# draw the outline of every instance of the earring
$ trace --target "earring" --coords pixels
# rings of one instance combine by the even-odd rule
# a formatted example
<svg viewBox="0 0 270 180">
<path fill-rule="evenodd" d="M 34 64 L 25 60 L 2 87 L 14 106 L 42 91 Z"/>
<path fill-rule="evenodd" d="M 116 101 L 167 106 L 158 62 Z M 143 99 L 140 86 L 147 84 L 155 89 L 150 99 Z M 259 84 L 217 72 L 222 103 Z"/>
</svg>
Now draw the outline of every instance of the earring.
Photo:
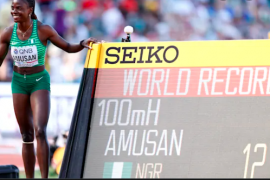
<svg viewBox="0 0 270 180">
<path fill-rule="evenodd" d="M 31 15 L 32 14 L 29 14 L 29 18 Z"/>
</svg>

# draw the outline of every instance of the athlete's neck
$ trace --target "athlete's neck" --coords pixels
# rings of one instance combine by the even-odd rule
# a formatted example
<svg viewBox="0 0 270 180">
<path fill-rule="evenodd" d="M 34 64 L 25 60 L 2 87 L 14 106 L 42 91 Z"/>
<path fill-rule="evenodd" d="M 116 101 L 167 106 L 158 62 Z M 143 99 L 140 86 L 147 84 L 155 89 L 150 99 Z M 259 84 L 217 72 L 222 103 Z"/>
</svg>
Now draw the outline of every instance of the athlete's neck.
<svg viewBox="0 0 270 180">
<path fill-rule="evenodd" d="M 20 31 L 21 30 L 23 32 L 25 32 L 31 25 L 33 21 L 33 19 L 29 18 L 27 21 L 18 23 L 18 27 Z"/>
</svg>

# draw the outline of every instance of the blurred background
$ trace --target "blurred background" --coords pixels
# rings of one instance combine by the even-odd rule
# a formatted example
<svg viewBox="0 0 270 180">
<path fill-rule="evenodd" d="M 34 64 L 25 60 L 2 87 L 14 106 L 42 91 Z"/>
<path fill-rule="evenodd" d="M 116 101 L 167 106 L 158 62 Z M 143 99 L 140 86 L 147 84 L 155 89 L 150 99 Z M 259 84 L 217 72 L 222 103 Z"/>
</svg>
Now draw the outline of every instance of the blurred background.
<svg viewBox="0 0 270 180">
<path fill-rule="evenodd" d="M 40 21 L 53 27 L 65 39 L 71 43 L 78 43 L 82 40 L 91 37 L 110 42 L 120 42 L 122 37 L 126 37 L 123 30 L 126 25 L 133 26 L 134 32 L 131 37 L 132 42 L 163 41 L 187 41 L 222 40 L 259 39 L 268 39 L 268 32 L 270 29 L 270 0 L 153 0 L 36 0 L 36 7 L 35 11 Z M 52 92 L 51 112 L 47 132 L 52 149 L 52 155 L 58 147 L 60 152 L 53 162 L 51 168 L 53 173 L 57 176 L 57 167 L 61 162 L 61 157 L 63 153 L 60 149 L 65 146 L 66 138 L 72 117 L 87 51 L 84 50 L 78 53 L 67 54 L 49 42 L 46 57 L 46 68 L 51 76 Z M 13 65 L 11 57 L 9 52 L 0 70 L 0 164 L 14 164 L 18 166 L 23 173 L 24 170 L 22 165 L 21 152 L 21 142 L 19 130 L 13 109 L 10 82 L 11 82 Z M 5 27 L 13 24 L 13 20 L 10 14 L 12 0 L 0 0 L 0 35 Z"/>
</svg>

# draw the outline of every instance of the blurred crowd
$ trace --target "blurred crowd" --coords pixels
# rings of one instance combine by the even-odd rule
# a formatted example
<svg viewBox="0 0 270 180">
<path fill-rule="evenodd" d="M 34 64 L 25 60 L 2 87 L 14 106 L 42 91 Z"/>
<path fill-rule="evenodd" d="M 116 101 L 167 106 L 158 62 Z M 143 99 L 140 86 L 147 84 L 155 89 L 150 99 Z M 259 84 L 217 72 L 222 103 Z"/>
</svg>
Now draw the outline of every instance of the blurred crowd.
<svg viewBox="0 0 270 180">
<path fill-rule="evenodd" d="M 123 30 L 126 25 L 130 25 L 135 29 L 130 39 L 135 42 L 158 41 L 185 41 L 208 40 L 258 39 L 267 39 L 270 28 L 270 0 L 36 0 L 36 13 L 40 21 L 54 27 L 59 34 L 70 43 L 78 43 L 83 39 L 93 37 L 110 42 L 120 42 L 122 37 L 126 37 Z M 52 83 L 76 83 L 80 82 L 86 54 L 86 50 L 72 54 L 67 54 L 50 43 L 47 50 L 46 63 L 46 68 L 50 74 Z M 4 27 L 14 24 L 10 13 L 10 8 L 11 0 L 0 0 L 0 34 Z M 12 73 L 12 60 L 9 53 L 3 65 L 0 69 L 0 81 L 10 81 Z"/>
</svg>

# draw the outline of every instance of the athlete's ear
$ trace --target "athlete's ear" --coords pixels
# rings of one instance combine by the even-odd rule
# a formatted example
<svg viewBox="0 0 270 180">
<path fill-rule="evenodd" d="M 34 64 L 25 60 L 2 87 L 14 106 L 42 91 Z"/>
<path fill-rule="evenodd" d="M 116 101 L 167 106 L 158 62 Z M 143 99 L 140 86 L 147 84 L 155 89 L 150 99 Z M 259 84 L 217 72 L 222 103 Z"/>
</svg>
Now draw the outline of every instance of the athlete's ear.
<svg viewBox="0 0 270 180">
<path fill-rule="evenodd" d="M 30 16 L 30 18 L 33 13 L 33 7 L 30 7 L 30 11 L 29 16 Z"/>
</svg>

